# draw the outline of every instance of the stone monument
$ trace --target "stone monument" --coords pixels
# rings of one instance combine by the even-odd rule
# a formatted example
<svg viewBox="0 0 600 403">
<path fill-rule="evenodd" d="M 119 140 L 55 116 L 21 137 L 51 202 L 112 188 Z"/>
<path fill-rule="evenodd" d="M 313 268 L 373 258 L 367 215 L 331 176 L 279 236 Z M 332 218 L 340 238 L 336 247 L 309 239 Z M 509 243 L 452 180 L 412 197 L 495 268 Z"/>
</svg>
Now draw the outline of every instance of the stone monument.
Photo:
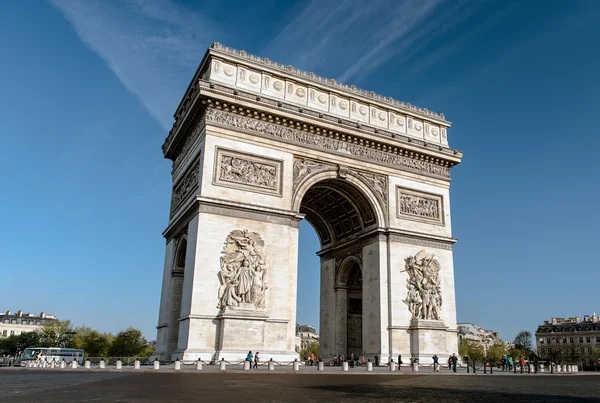
<svg viewBox="0 0 600 403">
<path fill-rule="evenodd" d="M 173 185 L 169 222 L 165 231 L 166 251 L 158 325 L 156 356 L 161 359 L 204 360 L 242 360 L 249 350 L 260 351 L 263 360 L 293 361 L 297 356 L 295 342 L 299 222 L 306 218 L 315 229 L 321 242 L 320 321 L 321 355 L 326 358 L 341 354 L 379 358 L 384 364 L 399 354 L 428 362 L 435 353 L 442 358 L 457 352 L 455 299 L 449 195 L 450 168 L 461 162 L 462 153 L 448 146 L 447 131 L 451 124 L 440 114 L 349 86 L 214 43 L 207 51 L 176 112 L 174 125 L 163 146 L 164 157 L 173 161 L 172 177 Z"/>
</svg>

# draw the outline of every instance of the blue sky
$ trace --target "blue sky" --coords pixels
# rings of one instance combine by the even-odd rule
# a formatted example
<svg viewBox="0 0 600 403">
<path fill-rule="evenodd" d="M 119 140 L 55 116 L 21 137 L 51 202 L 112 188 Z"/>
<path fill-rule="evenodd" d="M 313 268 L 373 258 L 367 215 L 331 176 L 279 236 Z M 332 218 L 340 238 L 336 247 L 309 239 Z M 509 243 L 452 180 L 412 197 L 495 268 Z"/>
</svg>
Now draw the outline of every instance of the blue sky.
<svg viewBox="0 0 600 403">
<path fill-rule="evenodd" d="M 164 254 L 163 230 L 167 225 L 170 196 L 170 162 L 162 158 L 160 147 L 171 125 L 173 113 L 207 47 L 214 41 L 443 113 L 454 124 L 449 132 L 450 145 L 465 152 L 464 162 L 452 171 L 452 219 L 454 236 L 460 239 L 454 250 L 458 321 L 478 322 L 511 340 L 520 329 L 532 330 L 546 318 L 600 312 L 598 246 L 600 179 L 596 153 L 600 146 L 597 118 L 600 110 L 600 52 L 600 3 L 593 1 L 374 1 L 222 2 L 35 0 L 4 3 L 0 8 L 0 180 L 2 185 L 0 247 L 0 309 L 49 312 L 112 333 L 128 326 L 140 327 L 148 338 L 154 339 Z M 304 223 L 300 236 L 298 322 L 318 324 L 318 260 L 314 254 L 319 246 L 314 230 Z"/>
</svg>

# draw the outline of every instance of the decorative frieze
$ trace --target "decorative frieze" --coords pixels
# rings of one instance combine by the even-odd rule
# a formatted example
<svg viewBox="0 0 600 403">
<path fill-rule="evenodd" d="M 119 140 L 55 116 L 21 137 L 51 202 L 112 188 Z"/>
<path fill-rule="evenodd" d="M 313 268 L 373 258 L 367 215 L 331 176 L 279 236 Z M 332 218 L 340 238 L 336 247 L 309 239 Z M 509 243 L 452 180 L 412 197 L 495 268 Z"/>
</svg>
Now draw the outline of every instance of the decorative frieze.
<svg viewBox="0 0 600 403">
<path fill-rule="evenodd" d="M 194 128 L 191 134 L 186 138 L 184 143 L 173 163 L 173 172 L 175 172 L 183 160 L 187 155 L 190 148 L 196 141 L 204 128 L 204 121 L 202 118 Z"/>
<path fill-rule="evenodd" d="M 206 122 L 226 128 L 232 127 L 268 138 L 275 138 L 284 142 L 306 146 L 320 150 L 325 150 L 340 155 L 349 156 L 366 161 L 381 164 L 438 177 L 445 179 L 449 178 L 449 167 L 437 165 L 427 161 L 419 160 L 387 151 L 374 148 L 344 140 L 264 121 L 240 115 L 214 108 L 208 108 L 205 117 Z"/>
<path fill-rule="evenodd" d="M 218 291 L 218 301 L 217 308 L 245 308 L 249 307 L 260 308 L 266 308 L 266 292 L 268 288 L 267 277 L 267 261 L 263 249 L 265 244 L 258 232 L 252 232 L 245 230 L 233 230 L 226 238 L 220 260 L 221 269 L 218 275 L 221 285 Z"/>
<path fill-rule="evenodd" d="M 397 186 L 396 188 L 397 206 L 397 217 L 440 225 L 444 225 L 443 210 L 443 197 L 439 195 L 422 192 L 417 191 Z"/>
<path fill-rule="evenodd" d="M 170 214 L 171 218 L 181 205 L 199 186 L 200 169 L 199 156 L 190 165 L 180 181 L 175 186 L 172 192 L 171 209 Z"/>
<path fill-rule="evenodd" d="M 414 256 L 410 256 L 405 259 L 405 270 L 408 274 L 407 281 L 407 288 L 408 290 L 406 298 L 403 302 L 407 304 L 408 308 L 412 315 L 413 319 L 437 320 L 441 320 L 442 297 L 439 273 L 441 269 L 440 263 L 435 258 L 433 254 L 429 254 L 424 250 L 422 250 Z"/>
<path fill-rule="evenodd" d="M 213 184 L 220 186 L 224 186 L 256 192 L 282 196 L 282 184 L 281 177 L 282 173 L 283 161 L 258 156 L 221 148 L 217 148 L 216 152 L 215 165 L 213 180 Z"/>
</svg>

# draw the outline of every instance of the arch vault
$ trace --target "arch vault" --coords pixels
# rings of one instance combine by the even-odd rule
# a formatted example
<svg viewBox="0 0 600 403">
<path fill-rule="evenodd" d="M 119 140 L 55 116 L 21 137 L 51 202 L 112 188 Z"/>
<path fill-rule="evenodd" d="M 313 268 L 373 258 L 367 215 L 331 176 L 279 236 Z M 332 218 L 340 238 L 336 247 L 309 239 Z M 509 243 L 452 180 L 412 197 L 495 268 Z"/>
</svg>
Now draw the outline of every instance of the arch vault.
<svg viewBox="0 0 600 403">
<path fill-rule="evenodd" d="M 427 362 L 434 353 L 441 357 L 457 352 L 455 299 L 449 200 L 450 168 L 460 162 L 463 154 L 448 147 L 447 130 L 450 125 L 442 115 L 370 93 L 215 44 L 207 52 L 175 113 L 175 123 L 163 146 L 164 156 L 173 161 L 171 210 L 164 235 L 167 241 L 157 337 L 157 358 L 190 360 L 243 359 L 248 350 L 260 351 L 263 359 L 292 360 L 297 357 L 295 348 L 298 236 L 298 222 L 305 218 L 313 225 L 320 239 L 321 285 L 320 344 L 323 358 L 339 354 L 379 356 L 382 363 L 400 354 Z"/>
</svg>

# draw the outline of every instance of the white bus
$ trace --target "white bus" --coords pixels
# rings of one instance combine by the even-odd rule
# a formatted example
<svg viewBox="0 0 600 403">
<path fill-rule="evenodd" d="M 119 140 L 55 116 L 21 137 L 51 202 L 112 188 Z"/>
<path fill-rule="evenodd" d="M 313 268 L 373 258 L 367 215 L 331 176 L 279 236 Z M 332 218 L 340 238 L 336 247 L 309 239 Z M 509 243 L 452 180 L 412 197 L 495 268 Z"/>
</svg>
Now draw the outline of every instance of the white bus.
<svg viewBox="0 0 600 403">
<path fill-rule="evenodd" d="M 21 365 L 25 365 L 30 361 L 45 360 L 50 363 L 54 359 L 58 363 L 64 359 L 67 364 L 74 360 L 83 365 L 84 361 L 84 351 L 82 350 L 67 348 L 55 348 L 35 347 L 33 348 L 26 348 L 21 355 Z"/>
</svg>

